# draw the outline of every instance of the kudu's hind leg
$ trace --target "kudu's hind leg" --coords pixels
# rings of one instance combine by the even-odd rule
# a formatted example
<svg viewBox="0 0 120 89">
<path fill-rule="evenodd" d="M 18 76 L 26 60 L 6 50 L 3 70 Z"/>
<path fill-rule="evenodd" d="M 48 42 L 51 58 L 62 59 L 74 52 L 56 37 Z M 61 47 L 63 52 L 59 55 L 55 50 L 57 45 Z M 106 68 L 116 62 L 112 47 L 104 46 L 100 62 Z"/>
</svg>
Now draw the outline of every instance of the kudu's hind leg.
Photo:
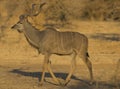
<svg viewBox="0 0 120 89">
<path fill-rule="evenodd" d="M 86 54 L 84 55 L 86 56 L 82 55 L 84 56 L 80 56 L 83 60 L 84 62 L 87 66 L 90 74 L 91 84 L 93 83 L 93 77 L 92 64 L 90 60 L 89 60 Z"/>
<path fill-rule="evenodd" d="M 76 52 L 73 52 L 72 57 L 71 65 L 71 69 L 65 81 L 65 84 L 63 85 L 67 85 L 68 84 L 70 80 L 72 75 L 76 68 L 76 54 L 77 56 Z"/>
</svg>

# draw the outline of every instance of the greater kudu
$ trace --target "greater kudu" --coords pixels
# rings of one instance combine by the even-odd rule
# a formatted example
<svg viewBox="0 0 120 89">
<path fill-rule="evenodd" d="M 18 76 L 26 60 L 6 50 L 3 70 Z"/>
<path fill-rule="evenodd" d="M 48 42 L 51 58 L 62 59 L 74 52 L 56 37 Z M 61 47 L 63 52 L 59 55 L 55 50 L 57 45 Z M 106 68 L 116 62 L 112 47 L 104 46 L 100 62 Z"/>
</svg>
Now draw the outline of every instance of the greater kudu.
<svg viewBox="0 0 120 89">
<path fill-rule="evenodd" d="M 48 28 L 44 30 L 40 31 L 38 30 L 33 26 L 31 24 L 27 19 L 28 15 L 21 15 L 19 18 L 19 22 L 12 26 L 12 29 L 16 29 L 20 32 L 23 32 L 29 43 L 33 45 L 38 51 L 44 55 L 44 61 L 42 75 L 40 82 L 41 86 L 44 82 L 45 72 L 47 68 L 56 83 L 61 84 L 59 80 L 56 77 L 52 71 L 50 67 L 50 63 L 49 59 L 52 54 L 63 55 L 71 55 L 72 57 L 71 65 L 71 69 L 65 81 L 64 85 L 65 85 L 69 82 L 74 71 L 76 67 L 76 58 L 77 54 L 80 58 L 82 58 L 85 63 L 87 66 L 89 70 L 90 74 L 91 80 L 93 79 L 92 69 L 92 65 L 89 59 L 88 58 L 88 38 L 84 35 L 77 32 L 72 32 L 68 31 L 64 32 L 57 31 L 57 30 L 52 28 Z M 38 14 L 33 14 L 35 15 L 39 14 L 37 13 Z M 41 5 L 40 7 L 42 7 Z"/>
</svg>

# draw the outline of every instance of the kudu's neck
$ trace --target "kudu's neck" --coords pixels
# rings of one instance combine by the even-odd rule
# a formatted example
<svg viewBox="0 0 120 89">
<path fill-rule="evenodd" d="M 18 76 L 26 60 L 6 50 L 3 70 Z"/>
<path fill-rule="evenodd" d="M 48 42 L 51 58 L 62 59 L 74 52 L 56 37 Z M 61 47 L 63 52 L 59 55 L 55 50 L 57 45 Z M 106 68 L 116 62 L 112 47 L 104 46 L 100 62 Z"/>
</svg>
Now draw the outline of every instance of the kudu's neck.
<svg viewBox="0 0 120 89">
<path fill-rule="evenodd" d="M 37 31 L 35 27 L 33 26 L 32 25 L 32 24 L 27 21 L 23 22 L 24 29 L 24 33 L 26 33 L 28 35 L 34 35 L 36 32 Z"/>
<path fill-rule="evenodd" d="M 40 33 L 40 31 L 39 31 L 33 26 L 32 25 L 32 24 L 27 21 L 25 21 L 23 22 L 24 28 L 24 34 L 29 42 L 33 45 L 35 46 L 39 46 L 38 45 L 40 38 L 39 39 L 38 33 Z"/>
</svg>

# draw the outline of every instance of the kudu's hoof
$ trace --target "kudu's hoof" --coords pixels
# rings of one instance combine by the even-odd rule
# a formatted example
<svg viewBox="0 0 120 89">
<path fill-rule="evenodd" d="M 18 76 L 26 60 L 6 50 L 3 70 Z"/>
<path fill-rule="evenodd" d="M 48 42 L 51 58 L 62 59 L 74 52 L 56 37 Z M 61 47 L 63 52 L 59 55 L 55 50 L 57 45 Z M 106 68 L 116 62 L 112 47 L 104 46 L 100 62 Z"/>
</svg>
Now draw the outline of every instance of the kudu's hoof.
<svg viewBox="0 0 120 89">
<path fill-rule="evenodd" d="M 95 84 L 95 80 L 94 82 L 93 80 L 88 83 L 91 85 Z"/>
<path fill-rule="evenodd" d="M 39 82 L 38 85 L 39 86 L 43 86 L 43 82 Z"/>
<path fill-rule="evenodd" d="M 64 87 L 67 86 L 67 85 L 70 81 L 71 80 L 67 81 L 60 82 L 60 85 Z"/>
<path fill-rule="evenodd" d="M 65 81 L 64 87 L 65 86 L 67 86 L 67 85 L 70 81 L 71 80 Z"/>
</svg>

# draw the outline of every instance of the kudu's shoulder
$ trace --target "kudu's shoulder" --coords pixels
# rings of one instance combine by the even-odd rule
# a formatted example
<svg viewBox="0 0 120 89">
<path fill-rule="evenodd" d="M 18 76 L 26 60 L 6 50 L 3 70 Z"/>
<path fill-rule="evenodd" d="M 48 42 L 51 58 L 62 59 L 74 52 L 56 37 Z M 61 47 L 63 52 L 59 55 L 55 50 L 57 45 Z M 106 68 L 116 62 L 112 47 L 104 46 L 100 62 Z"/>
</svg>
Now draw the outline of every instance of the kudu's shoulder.
<svg viewBox="0 0 120 89">
<path fill-rule="evenodd" d="M 48 27 L 46 28 L 42 31 L 49 32 L 54 32 L 58 31 L 54 28 L 52 27 Z"/>
</svg>

